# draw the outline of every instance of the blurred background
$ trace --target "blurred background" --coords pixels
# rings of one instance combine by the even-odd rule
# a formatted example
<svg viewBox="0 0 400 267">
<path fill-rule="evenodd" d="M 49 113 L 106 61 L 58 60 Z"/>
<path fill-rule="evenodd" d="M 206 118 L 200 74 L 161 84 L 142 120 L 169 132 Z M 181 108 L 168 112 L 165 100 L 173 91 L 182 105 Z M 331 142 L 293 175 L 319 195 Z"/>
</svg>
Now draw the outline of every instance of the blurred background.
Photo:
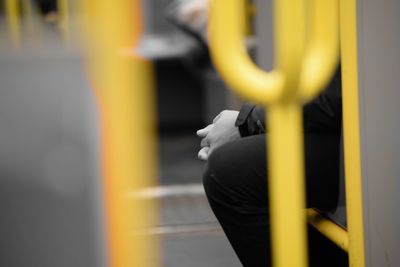
<svg viewBox="0 0 400 267">
<path fill-rule="evenodd" d="M 120 93 L 118 83 L 103 87 L 107 82 L 100 73 L 112 73 L 101 57 L 107 57 L 107 48 L 102 47 L 101 35 L 112 36 L 112 20 L 104 19 L 105 23 L 93 23 L 115 10 L 107 9 L 106 1 L 2 0 L 0 5 L 0 225 L 0 266 L 124 266 L 113 263 L 113 250 L 119 249 L 113 239 L 118 223 L 114 218 L 115 204 L 110 198 L 121 195 L 139 203 L 151 201 L 141 213 L 135 210 L 132 221 L 139 217 L 152 217 L 139 228 L 132 228 L 126 236 L 140 243 L 131 247 L 130 254 L 145 254 L 141 262 L 149 266 L 241 266 L 207 203 L 201 183 L 205 163 L 196 159 L 200 141 L 195 135 L 196 130 L 206 126 L 222 109 L 237 109 L 242 100 L 230 93 L 213 68 L 208 55 L 206 24 L 206 1 L 198 0 L 175 1 L 161 0 L 132 1 L 139 17 L 133 17 L 133 23 L 125 28 L 140 28 L 133 45 L 124 46 L 124 56 L 136 62 L 137 68 L 141 68 L 143 61 L 150 73 L 145 81 L 135 71 L 116 61 L 109 66 L 118 66 L 140 80 L 137 84 L 124 82 L 126 90 L 123 97 L 133 97 L 121 104 L 112 96 Z M 131 174 L 137 170 L 136 158 L 124 158 L 125 165 L 121 167 L 113 157 L 132 143 L 131 153 L 138 153 L 134 131 L 143 128 L 141 120 L 153 122 L 149 149 L 142 146 L 143 151 L 154 149 L 154 154 L 143 157 L 150 162 L 139 186 L 112 188 L 125 175 L 122 169 L 132 166 Z M 147 254 L 139 249 L 146 246 L 143 237 L 155 240 Z M 130 105 L 139 106 L 141 101 L 150 104 L 144 108 L 131 111 L 123 108 Z M 150 90 L 150 101 L 138 99 L 142 91 Z M 118 125 L 113 123 L 119 111 L 125 114 Z M 125 128 L 128 141 L 116 138 Z M 92 24 L 88 23 L 88 14 L 92 15 Z M 139 179 L 137 174 L 126 179 Z M 122 148 L 113 150 L 120 143 Z M 154 108 L 154 113 L 145 111 Z"/>
<path fill-rule="evenodd" d="M 0 0 L 0 267 L 101 267 L 105 266 L 232 267 L 241 266 L 221 228 L 211 211 L 202 188 L 202 174 L 205 164 L 197 159 L 200 141 L 195 132 L 207 125 L 222 110 L 239 108 L 244 101 L 230 92 L 216 72 L 209 57 L 207 27 L 207 0 Z M 359 105 L 361 173 L 355 168 L 355 177 L 362 176 L 365 248 L 367 266 L 396 266 L 399 261 L 398 202 L 399 150 L 398 81 L 400 37 L 397 25 L 400 12 L 399 2 L 395 0 L 340 1 L 348 15 L 341 17 L 340 27 L 351 33 L 340 41 L 350 43 L 348 49 L 356 49 L 356 39 L 360 40 L 357 53 L 348 53 L 349 80 L 359 81 Z M 261 69 L 270 70 L 273 62 L 272 27 L 272 0 L 252 0 L 243 7 L 247 50 Z M 350 243 L 350 263 L 363 254 L 358 248 L 361 235 Z M 357 25 L 357 37 L 349 23 L 354 18 Z M 358 105 L 350 101 L 346 104 L 356 111 Z M 357 137 L 350 145 L 359 146 Z M 362 231 L 361 227 L 354 227 L 354 232 Z M 356 78 L 356 57 L 359 58 Z"/>
</svg>

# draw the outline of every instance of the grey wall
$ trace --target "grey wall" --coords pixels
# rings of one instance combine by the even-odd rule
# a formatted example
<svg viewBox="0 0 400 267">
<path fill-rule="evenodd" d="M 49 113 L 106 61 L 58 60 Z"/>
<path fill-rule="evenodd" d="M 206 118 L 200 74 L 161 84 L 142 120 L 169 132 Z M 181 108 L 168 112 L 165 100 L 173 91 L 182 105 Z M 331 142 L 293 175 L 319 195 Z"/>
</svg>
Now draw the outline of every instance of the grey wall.
<svg viewBox="0 0 400 267">
<path fill-rule="evenodd" d="M 400 68 L 400 0 L 359 0 L 357 9 L 358 13 L 358 40 L 360 105 L 361 141 L 364 212 L 365 239 L 366 245 L 366 262 L 368 267 L 393 266 L 400 266 L 400 139 L 400 90 L 399 86 Z"/>
</svg>

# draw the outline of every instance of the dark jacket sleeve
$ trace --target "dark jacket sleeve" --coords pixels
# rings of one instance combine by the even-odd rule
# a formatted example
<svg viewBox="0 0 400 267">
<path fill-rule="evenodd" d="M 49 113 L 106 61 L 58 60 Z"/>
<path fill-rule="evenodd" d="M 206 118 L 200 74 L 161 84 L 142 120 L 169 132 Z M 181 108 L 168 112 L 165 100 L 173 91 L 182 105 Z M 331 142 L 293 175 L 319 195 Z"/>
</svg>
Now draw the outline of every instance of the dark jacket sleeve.
<svg viewBox="0 0 400 267">
<path fill-rule="evenodd" d="M 303 114 L 304 132 L 320 132 L 341 133 L 342 117 L 341 86 L 341 72 L 339 67 L 330 83 L 323 92 L 310 102 L 305 105 L 303 109 Z M 265 133 L 266 125 L 266 120 L 264 108 L 251 103 L 247 103 L 242 106 L 235 124 L 238 128 L 242 137 Z"/>
</svg>

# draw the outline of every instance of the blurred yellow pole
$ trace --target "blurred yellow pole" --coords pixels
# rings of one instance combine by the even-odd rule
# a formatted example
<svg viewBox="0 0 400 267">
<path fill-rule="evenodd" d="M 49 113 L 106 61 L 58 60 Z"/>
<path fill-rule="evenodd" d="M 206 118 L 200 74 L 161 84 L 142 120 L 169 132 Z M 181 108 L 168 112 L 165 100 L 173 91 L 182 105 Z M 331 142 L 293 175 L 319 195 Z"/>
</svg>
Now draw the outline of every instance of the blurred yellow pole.
<svg viewBox="0 0 400 267">
<path fill-rule="evenodd" d="M 8 25 L 10 34 L 14 45 L 18 47 L 20 44 L 21 35 L 20 30 L 21 32 L 20 19 L 20 11 L 19 0 L 5 0 L 5 5 L 7 20 Z"/>
<path fill-rule="evenodd" d="M 22 9 L 24 16 L 24 21 L 26 21 L 26 23 L 25 24 L 30 32 L 33 32 L 34 25 L 34 9 L 32 4 L 32 0 L 22 0 Z"/>
<path fill-rule="evenodd" d="M 134 235 L 134 231 L 146 228 L 150 223 L 149 214 L 154 206 L 137 199 L 133 201 L 125 197 L 128 192 L 136 191 L 142 187 L 154 184 L 157 176 L 157 167 L 155 163 L 155 153 L 156 147 L 155 136 L 154 81 L 152 64 L 146 60 L 133 56 L 127 57 L 120 51 L 124 48 L 134 49 L 141 34 L 141 16 L 139 0 L 121 0 L 117 1 L 103 0 L 94 0 L 84 2 L 89 10 L 85 13 L 90 17 L 88 25 L 89 30 L 88 35 L 91 39 L 89 47 L 91 72 L 94 76 L 94 82 L 101 110 L 102 138 L 102 150 L 107 233 L 110 267 L 141 267 L 158 265 L 158 251 L 157 240 L 153 237 L 142 235 Z"/>
<path fill-rule="evenodd" d="M 69 4 L 69 0 L 57 0 L 57 3 L 59 20 L 58 24 L 60 29 L 62 32 L 65 44 L 68 44 L 70 40 L 70 15 Z"/>
</svg>

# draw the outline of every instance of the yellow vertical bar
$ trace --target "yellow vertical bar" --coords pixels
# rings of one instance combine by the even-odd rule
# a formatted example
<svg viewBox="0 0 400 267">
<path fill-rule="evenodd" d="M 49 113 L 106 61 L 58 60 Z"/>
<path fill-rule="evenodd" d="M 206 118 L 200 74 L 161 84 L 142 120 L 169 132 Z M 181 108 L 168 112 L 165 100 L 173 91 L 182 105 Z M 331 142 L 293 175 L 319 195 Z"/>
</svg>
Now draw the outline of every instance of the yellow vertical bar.
<svg viewBox="0 0 400 267">
<path fill-rule="evenodd" d="M 20 44 L 21 35 L 20 30 L 21 32 L 20 19 L 20 11 L 19 0 L 6 0 L 5 4 L 7 20 L 8 25 L 10 34 L 14 45 L 18 47 Z"/>
<path fill-rule="evenodd" d="M 296 98 L 301 71 L 300 66 L 304 55 L 306 10 L 305 1 L 274 1 L 274 7 L 274 47 L 276 56 L 275 64 L 278 69 L 285 72 L 285 82 L 281 97 L 276 103 L 272 103 L 268 108 L 269 123 L 268 128 L 268 146 L 269 186 L 271 217 L 272 259 L 273 265 L 277 267 L 307 267 L 307 256 L 306 223 L 304 211 L 305 201 L 301 128 L 301 105 Z"/>
<path fill-rule="evenodd" d="M 302 124 L 301 105 L 295 101 L 288 103 L 282 103 L 271 105 L 268 110 L 268 141 L 269 179 L 269 184 L 271 216 L 271 225 L 273 261 L 273 265 L 277 267 L 302 267 L 307 266 L 306 220 L 304 211 L 305 205 L 305 196 L 303 158 L 303 141 L 301 127 Z"/>
<path fill-rule="evenodd" d="M 57 0 L 57 4 L 59 20 L 58 24 L 60 29 L 62 32 L 65 44 L 67 44 L 70 40 L 70 15 L 69 4 L 69 0 Z"/>
<path fill-rule="evenodd" d="M 24 21 L 26 21 L 26 23 L 25 23 L 30 32 L 33 32 L 34 25 L 34 9 L 32 5 L 32 0 L 22 0 L 22 8 L 24 16 Z"/>
<path fill-rule="evenodd" d="M 349 252 L 350 266 L 355 267 L 365 267 L 364 237 L 362 195 L 362 185 L 361 170 L 360 147 L 359 108 L 358 85 L 357 29 L 356 0 L 340 0 L 340 20 L 342 75 L 343 114 L 344 140 L 344 149 L 346 185 L 347 218 L 349 238 Z"/>
<path fill-rule="evenodd" d="M 142 187 L 154 184 L 156 179 L 155 149 L 156 149 L 154 124 L 155 118 L 153 88 L 152 63 L 138 57 L 125 57 L 120 51 L 124 48 L 132 48 L 136 45 L 141 33 L 141 17 L 139 0 L 121 0 L 117 1 L 103 0 L 84 1 L 90 18 L 88 25 L 91 31 L 88 35 L 92 38 L 89 49 L 91 60 L 90 64 L 101 109 L 102 139 L 102 150 L 107 233 L 109 265 L 113 267 L 146 266 L 157 266 L 158 260 L 157 241 L 155 237 L 134 235 L 135 230 L 146 228 L 150 222 L 148 214 L 153 204 L 136 199 L 132 201 L 124 196 Z"/>
<path fill-rule="evenodd" d="M 274 2 L 274 36 L 276 60 L 274 70 L 268 73 L 257 68 L 248 56 L 246 49 L 243 45 L 243 35 L 242 31 L 244 0 L 212 0 L 210 8 L 210 21 L 209 25 L 211 54 L 215 64 L 222 76 L 231 87 L 249 99 L 260 102 L 268 106 L 268 150 L 270 193 L 272 247 L 274 267 L 302 267 L 307 265 L 306 220 L 304 209 L 305 204 L 304 168 L 301 106 L 302 100 L 309 98 L 311 94 L 316 94 L 329 79 L 336 66 L 338 50 L 338 41 L 337 0 L 313 1 L 312 7 L 314 11 L 312 22 L 321 26 L 313 26 L 313 39 L 305 52 L 305 18 L 306 1 L 298 0 L 282 0 Z"/>
</svg>

